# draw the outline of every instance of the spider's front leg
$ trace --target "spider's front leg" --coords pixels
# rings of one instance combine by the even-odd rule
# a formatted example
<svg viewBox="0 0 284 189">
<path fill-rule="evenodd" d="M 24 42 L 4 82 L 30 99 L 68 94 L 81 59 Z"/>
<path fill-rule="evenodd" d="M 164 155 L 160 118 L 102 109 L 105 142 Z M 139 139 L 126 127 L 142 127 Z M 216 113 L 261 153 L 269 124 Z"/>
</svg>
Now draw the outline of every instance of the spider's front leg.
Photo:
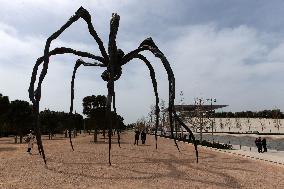
<svg viewBox="0 0 284 189">
<path fill-rule="evenodd" d="M 78 69 L 81 65 L 86 66 L 94 66 L 105 67 L 104 64 L 98 63 L 87 63 L 81 59 L 78 59 L 75 64 L 73 71 L 71 82 L 71 99 L 69 115 L 72 115 L 73 114 L 73 110 L 74 94 L 74 83 L 76 75 L 76 73 Z M 72 141 L 71 132 L 69 131 L 70 132 L 69 135 L 69 139 L 72 150 L 74 151 L 74 149 Z"/>
<path fill-rule="evenodd" d="M 50 45 L 52 41 L 58 37 L 66 29 L 75 22 L 81 17 L 82 18 L 87 22 L 89 31 L 90 33 L 96 41 L 102 54 L 103 58 L 103 62 L 105 65 L 107 61 L 108 63 L 108 56 L 101 40 L 98 36 L 92 24 L 90 14 L 82 7 L 81 7 L 76 11 L 75 15 L 70 18 L 59 30 L 54 33 L 47 39 L 42 60 L 38 60 L 34 68 L 34 69 L 31 80 L 31 84 L 29 90 L 30 98 L 33 103 L 34 111 L 36 115 L 35 122 L 36 120 L 36 136 L 38 143 L 39 152 L 42 154 L 45 164 L 46 164 L 45 156 L 43 146 L 42 147 L 41 135 L 39 127 L 39 103 L 41 95 L 41 86 L 44 78 L 47 73 L 49 59 L 51 52 L 49 52 Z M 44 61 L 43 68 L 39 77 L 38 86 L 36 90 L 34 90 L 34 81 L 35 83 L 37 73 L 38 65 L 41 64 L 41 61 Z"/>
<path fill-rule="evenodd" d="M 104 59 L 103 57 L 93 55 L 93 54 L 87 52 L 75 50 L 71 48 L 61 47 L 54 49 L 48 53 L 48 57 L 61 54 L 73 54 L 78 56 L 83 57 L 89 58 L 101 62 L 100 66 L 102 66 L 105 64 Z M 29 90 L 29 97 L 33 104 L 37 103 L 36 102 L 36 101 L 40 101 L 40 97 L 38 92 L 35 96 L 34 86 L 36 81 L 37 72 L 39 67 L 43 62 L 44 60 L 44 56 L 38 58 L 34 67 L 33 70 L 30 83 Z M 39 86 L 38 87 L 39 89 Z"/>
<path fill-rule="evenodd" d="M 102 67 L 106 67 L 102 64 L 94 62 L 95 63 L 88 63 L 82 60 L 83 59 L 78 59 L 75 64 L 73 71 L 71 82 L 71 98 L 70 109 L 69 113 L 71 114 L 73 113 L 73 109 L 74 93 L 74 82 L 76 77 L 76 73 L 78 69 L 81 65 L 85 66 Z"/>
<path fill-rule="evenodd" d="M 45 164 L 46 164 L 45 154 L 44 151 L 41 139 L 41 133 L 39 127 L 40 122 L 39 119 L 39 103 L 41 96 L 40 92 L 41 88 L 41 85 L 38 86 L 36 90 L 34 90 L 34 85 L 35 85 L 38 68 L 42 63 L 44 60 L 44 56 L 38 58 L 34 67 L 33 70 L 30 83 L 29 92 L 29 97 L 33 104 L 33 108 L 35 115 L 35 121 L 36 125 L 35 129 L 38 148 L 39 153 L 41 154 L 44 160 Z M 56 48 L 48 53 L 48 57 L 59 54 L 64 54 L 69 53 L 67 54 L 72 54 L 83 57 L 87 57 L 103 63 L 100 65 L 104 65 L 103 62 L 104 60 L 101 56 L 96 56 L 87 52 L 79 51 L 69 48 L 63 47 L 59 47 L 61 48 Z"/>
<path fill-rule="evenodd" d="M 109 58 L 107 54 L 102 41 L 97 34 L 95 30 L 91 21 L 91 17 L 88 11 L 82 7 L 81 6 L 71 18 L 58 30 L 51 35 L 46 41 L 44 52 L 44 62 L 42 71 L 40 75 L 39 80 L 38 86 L 41 86 L 43 80 L 47 72 L 48 68 L 49 58 L 48 53 L 49 55 L 49 49 L 52 41 L 56 39 L 69 27 L 80 18 L 84 19 L 88 26 L 89 32 L 96 41 L 98 45 L 102 55 L 104 59 L 104 64 L 107 65 Z M 38 92 L 40 96 L 41 93 L 41 87 L 38 87 Z"/>
</svg>

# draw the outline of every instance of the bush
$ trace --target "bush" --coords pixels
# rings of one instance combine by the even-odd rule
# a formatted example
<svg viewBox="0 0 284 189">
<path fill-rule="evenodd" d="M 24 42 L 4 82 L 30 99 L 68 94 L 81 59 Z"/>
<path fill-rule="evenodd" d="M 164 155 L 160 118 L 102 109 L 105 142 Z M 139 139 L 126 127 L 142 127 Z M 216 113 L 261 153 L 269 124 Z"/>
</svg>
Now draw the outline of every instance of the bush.
<svg viewBox="0 0 284 189">
<path fill-rule="evenodd" d="M 204 146 L 215 148 L 220 149 L 227 149 L 232 150 L 232 148 L 233 150 L 232 145 L 228 144 L 223 144 L 212 142 L 214 143 L 207 141 L 203 140 L 200 144 L 200 142 L 201 141 L 197 140 L 197 144 Z"/>
<path fill-rule="evenodd" d="M 200 143 L 200 141 L 198 140 L 196 140 L 197 145 L 200 145 L 214 148 L 221 149 L 227 149 L 231 150 L 233 149 L 232 145 L 228 144 L 223 144 L 212 142 L 214 143 L 204 140 Z M 186 142 L 193 143 L 193 142 L 191 139 L 190 141 L 186 140 L 180 140 Z"/>
<path fill-rule="evenodd" d="M 198 146 L 199 145 L 215 148 L 220 149 L 227 149 L 231 150 L 233 149 L 232 145 L 228 144 L 223 144 L 212 142 L 214 143 L 207 141 L 203 140 L 200 144 L 200 141 L 198 140 L 196 140 Z M 179 139 L 178 138 L 175 140 L 186 142 L 193 143 L 193 141 L 191 140 L 185 139 L 187 140 Z M 160 137 L 168 138 L 173 139 L 171 138 L 173 137 L 169 136 L 165 135 L 167 136 L 162 136 Z"/>
</svg>

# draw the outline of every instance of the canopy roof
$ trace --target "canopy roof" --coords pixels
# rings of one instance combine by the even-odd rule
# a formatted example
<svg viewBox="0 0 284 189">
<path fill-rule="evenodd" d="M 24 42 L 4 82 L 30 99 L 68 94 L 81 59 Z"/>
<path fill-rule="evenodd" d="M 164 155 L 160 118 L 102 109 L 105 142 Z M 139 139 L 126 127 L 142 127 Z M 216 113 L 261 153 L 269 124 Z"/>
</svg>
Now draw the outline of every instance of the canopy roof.
<svg viewBox="0 0 284 189">
<path fill-rule="evenodd" d="M 192 112 L 198 109 L 200 110 L 198 111 L 206 111 L 204 112 L 215 110 L 221 108 L 229 106 L 227 105 L 175 105 L 175 110 L 179 112 L 182 111 Z M 163 111 L 168 111 L 168 109 L 166 109 Z"/>
</svg>

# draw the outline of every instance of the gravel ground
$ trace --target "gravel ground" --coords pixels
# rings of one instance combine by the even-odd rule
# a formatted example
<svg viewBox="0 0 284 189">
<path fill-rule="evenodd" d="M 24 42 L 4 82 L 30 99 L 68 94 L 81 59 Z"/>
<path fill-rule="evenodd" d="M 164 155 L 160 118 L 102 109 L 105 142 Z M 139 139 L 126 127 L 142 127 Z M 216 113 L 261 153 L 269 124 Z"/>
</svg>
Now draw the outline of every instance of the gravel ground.
<svg viewBox="0 0 284 189">
<path fill-rule="evenodd" d="M 108 144 L 103 139 L 99 138 L 99 143 L 92 143 L 92 136 L 82 134 L 73 140 L 75 151 L 71 150 L 68 140 L 58 136 L 53 140 L 44 140 L 44 145 L 47 158 L 47 166 L 45 167 L 43 161 L 34 148 L 32 156 L 26 153 L 26 144 L 13 144 L 13 138 L 0 138 L 0 188 L 39 188 L 43 189 L 48 188 L 275 188 L 284 188 L 284 167 L 270 164 L 266 162 L 239 157 L 234 155 L 221 153 L 202 148 L 199 148 L 200 159 L 197 165 L 193 146 L 187 144 L 179 143 L 181 153 L 179 153 L 174 145 L 173 141 L 162 138 L 158 138 L 158 150 L 155 149 L 155 144 L 154 137 L 148 135 L 146 145 L 133 146 L 133 133 L 125 133 L 121 135 L 122 143 L 120 149 L 114 139 L 114 143 L 112 147 L 112 166 L 108 166 Z"/>
</svg>

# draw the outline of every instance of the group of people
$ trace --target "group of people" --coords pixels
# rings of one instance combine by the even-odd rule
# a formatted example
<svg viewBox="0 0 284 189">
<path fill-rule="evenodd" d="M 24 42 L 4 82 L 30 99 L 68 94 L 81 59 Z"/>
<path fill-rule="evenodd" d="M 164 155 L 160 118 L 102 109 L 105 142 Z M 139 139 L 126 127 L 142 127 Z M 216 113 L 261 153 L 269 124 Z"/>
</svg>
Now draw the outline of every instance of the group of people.
<svg viewBox="0 0 284 189">
<path fill-rule="evenodd" d="M 138 145 L 139 138 L 140 134 L 140 131 L 136 130 L 135 133 L 135 140 L 134 145 Z M 145 144 L 146 140 L 146 131 L 144 130 L 142 130 L 141 135 L 142 144 Z"/>
<path fill-rule="evenodd" d="M 267 146 L 266 139 L 265 138 L 261 139 L 261 137 L 257 138 L 256 137 L 255 143 L 259 153 L 267 152 Z"/>
</svg>

